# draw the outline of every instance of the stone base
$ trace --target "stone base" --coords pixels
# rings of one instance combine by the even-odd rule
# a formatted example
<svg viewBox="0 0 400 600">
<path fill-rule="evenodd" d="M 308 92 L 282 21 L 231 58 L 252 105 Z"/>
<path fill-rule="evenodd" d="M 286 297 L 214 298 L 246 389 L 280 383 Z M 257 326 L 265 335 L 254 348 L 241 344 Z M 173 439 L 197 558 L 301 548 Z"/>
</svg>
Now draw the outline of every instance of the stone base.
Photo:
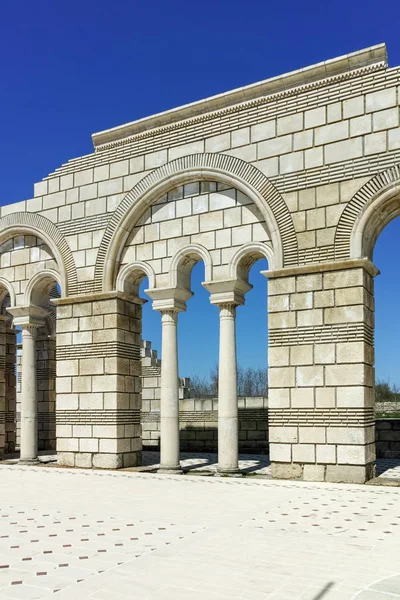
<svg viewBox="0 0 400 600">
<path fill-rule="evenodd" d="M 358 466 L 344 465 L 327 465 L 326 470 L 325 481 L 339 483 L 351 483 L 362 484 L 375 477 L 375 463 L 369 463 L 371 464 Z"/>
<path fill-rule="evenodd" d="M 141 462 L 141 451 L 133 452 L 121 454 L 80 453 L 74 452 L 57 452 L 57 461 L 58 465 L 63 466 L 83 468 L 112 469 L 112 470 L 117 469 L 140 466 Z"/>
<path fill-rule="evenodd" d="M 31 466 L 40 464 L 40 462 L 38 458 L 34 458 L 36 459 L 19 459 L 18 464 L 20 465 L 27 466 Z"/>
<path fill-rule="evenodd" d="M 301 479 L 303 474 L 303 465 L 294 463 L 271 463 L 271 469 L 272 477 L 279 479 Z"/>
<path fill-rule="evenodd" d="M 217 468 L 217 473 L 216 471 L 215 476 L 220 477 L 234 477 L 238 478 L 243 476 L 243 473 L 239 468 L 235 469 L 223 469 Z"/>
<path fill-rule="evenodd" d="M 181 466 L 180 465 L 176 467 L 165 467 L 161 465 L 160 464 L 160 468 L 157 471 L 157 473 L 162 474 L 166 474 L 183 475 L 184 473 Z"/>
</svg>

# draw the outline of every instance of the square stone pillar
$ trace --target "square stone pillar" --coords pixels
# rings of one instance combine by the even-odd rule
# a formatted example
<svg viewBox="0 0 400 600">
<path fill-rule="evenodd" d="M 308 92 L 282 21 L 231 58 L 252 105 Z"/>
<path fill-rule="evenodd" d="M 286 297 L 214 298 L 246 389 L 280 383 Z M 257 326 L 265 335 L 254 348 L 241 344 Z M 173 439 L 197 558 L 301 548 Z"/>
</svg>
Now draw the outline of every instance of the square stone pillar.
<svg viewBox="0 0 400 600">
<path fill-rule="evenodd" d="M 6 332 L 6 356 L 5 379 L 5 453 L 14 453 L 16 446 L 16 414 L 17 392 L 17 382 L 16 363 L 17 359 L 16 352 L 16 341 L 17 330 L 7 327 Z"/>
<path fill-rule="evenodd" d="M 141 405 L 140 384 L 141 300 L 128 297 L 121 293 L 120 292 L 53 300 L 57 307 L 56 343 L 57 347 L 56 413 L 57 450 L 59 465 L 106 468 L 112 469 L 140 465 L 141 437 L 140 412 Z"/>
<path fill-rule="evenodd" d="M 306 480 L 362 483 L 374 476 L 375 457 L 373 392 L 374 380 L 374 354 L 373 341 L 374 319 L 373 278 L 378 272 L 367 259 L 296 268 L 264 273 L 269 277 L 269 399 L 270 453 L 273 476 L 280 478 L 301 478 Z"/>
</svg>

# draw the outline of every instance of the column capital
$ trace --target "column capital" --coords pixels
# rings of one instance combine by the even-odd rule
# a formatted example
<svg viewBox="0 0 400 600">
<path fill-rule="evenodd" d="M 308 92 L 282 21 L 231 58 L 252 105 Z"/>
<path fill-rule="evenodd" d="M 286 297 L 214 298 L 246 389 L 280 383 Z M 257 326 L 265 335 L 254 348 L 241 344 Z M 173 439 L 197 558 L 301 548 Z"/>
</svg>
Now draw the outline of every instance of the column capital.
<svg viewBox="0 0 400 600">
<path fill-rule="evenodd" d="M 280 269 L 261 271 L 262 275 L 269 279 L 301 275 L 305 275 L 317 273 L 324 273 L 334 271 L 352 269 L 363 268 L 367 273 L 373 277 L 377 276 L 380 272 L 368 258 L 360 258 L 358 259 L 347 259 L 330 262 L 325 262 L 288 267 Z"/>
<path fill-rule="evenodd" d="M 45 321 L 49 314 L 46 310 L 40 307 L 32 305 L 33 306 L 19 307 L 11 307 L 6 310 L 13 316 L 14 327 L 18 326 L 24 329 L 35 329 L 44 326 Z"/>
<path fill-rule="evenodd" d="M 243 305 L 245 302 L 245 295 L 253 286 L 241 279 L 229 279 L 225 280 L 205 282 L 202 284 L 210 293 L 210 303 L 217 306 L 226 305 Z"/>
<path fill-rule="evenodd" d="M 145 292 L 153 301 L 152 309 L 161 312 L 181 312 L 186 311 L 186 301 L 192 297 L 193 293 L 184 288 L 176 287 L 171 287 L 167 288 L 154 288 L 145 290 Z"/>
</svg>

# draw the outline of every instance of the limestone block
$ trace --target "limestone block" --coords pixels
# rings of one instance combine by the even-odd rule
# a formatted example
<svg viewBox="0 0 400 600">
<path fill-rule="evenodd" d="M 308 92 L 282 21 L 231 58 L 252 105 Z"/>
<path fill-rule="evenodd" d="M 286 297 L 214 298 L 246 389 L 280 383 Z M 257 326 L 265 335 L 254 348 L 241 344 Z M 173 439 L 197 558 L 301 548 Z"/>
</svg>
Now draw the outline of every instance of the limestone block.
<svg viewBox="0 0 400 600">
<path fill-rule="evenodd" d="M 304 169 L 310 169 L 315 167 L 322 166 L 324 161 L 323 154 L 323 147 L 318 147 L 316 148 L 312 148 L 304 151 Z"/>
<path fill-rule="evenodd" d="M 396 106 L 396 88 L 394 87 L 366 94 L 365 100 L 366 104 L 366 112 L 372 112 L 377 111 L 395 106 Z"/>
<path fill-rule="evenodd" d="M 375 154 L 381 152 L 386 152 L 387 148 L 387 138 L 386 131 L 381 131 L 379 132 L 370 134 L 364 136 L 364 154 L 366 155 Z"/>
<path fill-rule="evenodd" d="M 58 450 L 58 443 L 57 445 L 57 464 L 61 466 L 72 467 L 76 466 L 75 465 L 75 454 L 72 452 L 62 452 Z"/>
<path fill-rule="evenodd" d="M 79 447 L 78 440 L 79 439 L 69 438 L 60 438 L 58 439 L 57 440 L 57 451 L 60 452 L 77 452 Z"/>
<path fill-rule="evenodd" d="M 280 173 L 283 174 L 289 173 L 301 170 L 304 168 L 304 154 L 302 150 L 297 152 L 292 152 L 288 154 L 279 157 L 279 163 Z"/>
<path fill-rule="evenodd" d="M 59 377 L 70 376 L 74 376 L 79 374 L 79 360 L 57 360 L 57 376 Z"/>
<path fill-rule="evenodd" d="M 331 184 L 323 185 L 316 187 L 316 194 L 317 206 L 320 207 L 324 206 L 333 205 L 339 203 L 339 183 L 333 183 Z"/>
<path fill-rule="evenodd" d="M 350 137 L 358 136 L 366 134 L 371 133 L 372 129 L 372 114 L 368 114 L 356 118 L 350 119 Z"/>
<path fill-rule="evenodd" d="M 101 165 L 94 168 L 93 179 L 94 182 L 97 182 L 107 180 L 109 177 L 109 165 L 105 164 L 107 165 Z"/>
<path fill-rule="evenodd" d="M 67 394 L 72 392 L 72 378 L 70 377 L 60 377 L 60 376 L 56 378 L 56 391 L 61 394 L 63 393 L 67 393 Z"/>
<path fill-rule="evenodd" d="M 277 313 L 272 313 L 268 315 L 268 325 L 269 329 L 280 329 L 291 328 L 296 326 L 296 312 L 275 312 Z"/>
<path fill-rule="evenodd" d="M 279 161 L 278 157 L 271 157 L 271 158 L 260 160 L 254 162 L 254 166 L 255 166 L 268 177 L 273 177 L 279 174 Z"/>
<path fill-rule="evenodd" d="M 119 455 L 113 454 L 102 454 L 98 453 L 93 455 L 93 467 L 97 468 L 112 469 L 120 469 L 123 465 L 122 455 L 118 454 Z"/>
<path fill-rule="evenodd" d="M 297 277 L 297 292 L 301 292 L 318 290 L 322 290 L 322 274 L 318 274 L 302 275 Z"/>
<path fill-rule="evenodd" d="M 337 389 L 337 406 L 345 408 L 370 407 L 374 405 L 374 399 L 372 391 L 372 388 L 368 388 L 363 386 L 339 386 Z"/>
<path fill-rule="evenodd" d="M 292 135 L 285 135 L 267 141 L 258 143 L 257 147 L 258 151 L 258 157 L 259 159 L 272 157 L 283 154 L 288 153 L 292 151 Z"/>
<path fill-rule="evenodd" d="M 291 463 L 291 444 L 270 443 L 270 458 L 271 462 L 278 462 Z"/>
<path fill-rule="evenodd" d="M 341 121 L 336 123 L 326 125 L 315 129 L 315 145 L 318 146 L 327 144 L 341 140 L 346 140 L 349 136 L 349 125 L 348 121 Z"/>
<path fill-rule="evenodd" d="M 225 150 L 230 149 L 231 144 L 230 139 L 230 133 L 226 133 L 211 137 L 205 140 L 205 152 L 220 152 Z"/>
<path fill-rule="evenodd" d="M 337 363 L 355 363 L 364 362 L 368 364 L 373 365 L 374 361 L 373 356 L 373 349 L 370 345 L 363 342 L 350 342 L 346 343 L 337 343 Z"/>
<path fill-rule="evenodd" d="M 299 464 L 287 463 L 272 462 L 271 469 L 272 477 L 279 479 L 301 479 L 303 471 L 303 467 Z"/>
<path fill-rule="evenodd" d="M 284 443 L 282 444 L 297 443 L 298 441 L 298 431 L 297 427 L 281 427 L 271 426 L 269 433 L 269 439 L 271 443 Z"/>
<path fill-rule="evenodd" d="M 308 388 L 292 388 L 290 391 L 290 396 L 291 400 L 290 404 L 291 408 L 313 408 L 315 404 L 314 397 L 314 389 L 310 387 Z"/>
<path fill-rule="evenodd" d="M 290 405 L 289 389 L 272 389 L 272 388 L 268 390 L 268 404 L 271 409 L 276 408 L 288 408 Z"/>
<path fill-rule="evenodd" d="M 290 346 L 290 365 L 309 365 L 313 363 L 313 345 L 300 345 L 298 346 Z"/>
<path fill-rule="evenodd" d="M 339 445 L 337 448 L 337 461 L 339 464 L 343 464 L 362 465 L 366 463 L 366 447 L 363 445 L 353 445 L 349 446 L 343 445 Z"/>
<path fill-rule="evenodd" d="M 344 364 L 340 365 L 327 365 L 325 368 L 325 385 L 330 386 L 364 385 L 372 385 L 373 376 L 372 373 L 372 368 L 367 365 L 361 364 Z"/>
<path fill-rule="evenodd" d="M 99 444 L 99 440 L 96 438 L 83 438 L 79 439 L 79 451 L 82 452 L 98 453 Z"/>
<path fill-rule="evenodd" d="M 363 144 L 361 136 L 356 138 L 352 138 L 348 140 L 332 143 L 325 146 L 325 162 L 328 164 L 349 160 L 363 156 Z"/>
<path fill-rule="evenodd" d="M 238 226 L 242 224 L 242 214 L 241 207 L 234 207 L 236 208 L 226 209 L 224 211 L 224 227 L 233 227 Z"/>
<path fill-rule="evenodd" d="M 325 469 L 324 465 L 305 464 L 303 468 L 303 481 L 312 481 L 323 482 L 325 479 Z"/>
<path fill-rule="evenodd" d="M 323 321 L 323 309 L 312 309 L 310 310 L 302 310 L 297 313 L 297 323 L 299 327 L 304 326 L 315 326 L 322 325 Z M 324 310 L 329 310 L 328 308 Z"/>
<path fill-rule="evenodd" d="M 324 382 L 324 370 L 322 366 L 297 366 L 296 369 L 296 386 L 301 387 L 309 387 L 322 386 Z"/>
<path fill-rule="evenodd" d="M 335 363 L 335 344 L 331 343 L 325 344 L 316 344 L 314 348 L 314 358 L 315 364 L 331 364 Z"/>
<path fill-rule="evenodd" d="M 352 306 L 345 306 L 341 307 L 329 308 L 324 309 L 324 318 L 326 324 L 349 323 L 356 322 L 362 322 L 364 319 L 364 314 L 365 308 L 361 305 L 356 305 Z"/>
<path fill-rule="evenodd" d="M 363 285 L 363 270 L 359 268 L 352 269 L 328 272 L 324 273 L 323 277 L 324 283 L 324 289 L 341 288 L 354 286 Z"/>
<path fill-rule="evenodd" d="M 327 465 L 326 470 L 325 480 L 328 482 L 339 483 L 364 483 L 368 479 L 367 475 L 367 471 L 366 467 L 362 466 L 333 465 Z"/>
<path fill-rule="evenodd" d="M 290 310 L 294 310 L 311 309 L 313 306 L 313 297 L 312 292 L 304 292 L 302 293 L 295 293 L 290 296 Z"/>
<path fill-rule="evenodd" d="M 77 377 L 72 378 L 72 391 L 75 393 L 87 393 L 91 392 L 92 382 L 91 377 L 89 376 L 81 376 Z M 66 378 L 61 378 L 64 379 Z"/>
<path fill-rule="evenodd" d="M 192 208 L 193 214 L 198 214 L 207 212 L 209 209 L 209 195 L 207 194 L 202 194 L 204 195 L 197 196 L 192 199 Z"/>
<path fill-rule="evenodd" d="M 292 458 L 293 462 L 304 463 L 315 463 L 315 446 L 311 444 L 293 444 L 292 449 Z"/>
<path fill-rule="evenodd" d="M 213 230 L 218 229 L 223 229 L 223 211 L 214 211 L 214 212 L 202 214 L 200 216 L 200 230 L 201 232 Z"/>
<path fill-rule="evenodd" d="M 361 427 L 333 427 L 327 428 L 327 443 L 330 444 L 361 445 L 369 442 L 368 435 L 368 430 Z"/>
<path fill-rule="evenodd" d="M 324 444 L 326 441 L 326 427 L 299 427 L 299 440 L 300 444 Z"/>
<path fill-rule="evenodd" d="M 325 291 L 320 291 L 314 292 L 314 308 L 322 308 L 331 307 L 335 305 L 335 301 L 334 294 L 333 290 L 329 290 Z"/>
<path fill-rule="evenodd" d="M 76 454 L 75 459 L 75 466 L 79 468 L 91 468 L 92 466 L 92 454 L 90 453 L 86 453 L 80 452 Z"/>
<path fill-rule="evenodd" d="M 329 445 L 323 444 L 325 445 L 316 445 L 316 462 L 320 464 L 336 464 L 336 445 Z"/>
<path fill-rule="evenodd" d="M 284 294 L 293 293 L 296 291 L 296 279 L 295 277 L 283 277 L 281 278 L 277 278 L 269 280 L 268 285 L 268 292 L 269 296 Z M 303 290 L 297 290 L 298 291 L 305 291 Z"/>
<path fill-rule="evenodd" d="M 250 144 L 250 129 L 251 128 L 247 127 L 246 128 L 242 128 L 231 132 L 231 141 L 232 147 L 242 146 L 245 145 Z"/>
<path fill-rule="evenodd" d="M 295 114 L 282 117 L 277 119 L 277 135 L 282 136 L 292 132 L 299 131 L 303 129 L 303 125 L 304 115 L 303 113 L 299 113 Z"/>
<path fill-rule="evenodd" d="M 277 366 L 289 366 L 289 347 L 268 347 L 268 364 L 270 367 Z"/>
<path fill-rule="evenodd" d="M 210 193 L 209 197 L 210 207 L 210 211 L 220 210 L 230 208 L 236 206 L 236 193 L 234 189 L 229 190 L 225 190 L 221 192 L 216 192 Z"/>
<path fill-rule="evenodd" d="M 315 390 L 316 403 L 315 404 L 317 408 L 335 408 L 335 388 L 325 387 L 316 387 Z"/>
<path fill-rule="evenodd" d="M 103 409 L 104 407 L 103 398 L 103 394 L 100 392 L 96 393 L 95 394 L 93 390 L 91 393 L 79 393 L 79 408 L 82 410 L 90 410 Z"/>
<path fill-rule="evenodd" d="M 391 130 L 388 133 L 388 150 L 392 150 L 400 148 L 400 129 L 396 128 L 397 129 Z"/>
<path fill-rule="evenodd" d="M 306 129 L 320 126 L 325 124 L 326 120 L 326 107 L 322 106 L 311 110 L 309 110 L 304 113 L 305 121 L 305 127 Z"/>
<path fill-rule="evenodd" d="M 348 99 L 343 102 L 343 118 L 345 119 L 364 114 L 364 96 L 359 96 L 357 97 Z"/>
<path fill-rule="evenodd" d="M 272 120 L 266 122 L 251 126 L 251 142 L 254 143 L 259 141 L 268 139 L 272 138 L 276 136 L 276 120 Z"/>
</svg>

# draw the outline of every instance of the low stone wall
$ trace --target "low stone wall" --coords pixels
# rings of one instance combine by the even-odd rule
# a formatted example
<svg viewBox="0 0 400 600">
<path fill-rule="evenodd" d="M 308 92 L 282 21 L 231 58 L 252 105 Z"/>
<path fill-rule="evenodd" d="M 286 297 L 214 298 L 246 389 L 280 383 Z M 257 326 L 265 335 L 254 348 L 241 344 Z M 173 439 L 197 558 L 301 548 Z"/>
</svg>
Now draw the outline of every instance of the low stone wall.
<svg viewBox="0 0 400 600">
<path fill-rule="evenodd" d="M 400 418 L 396 419 L 376 419 L 376 454 L 377 458 L 400 458 Z"/>
<path fill-rule="evenodd" d="M 217 399 L 206 398 L 208 399 L 183 399 L 179 400 L 180 416 L 180 443 L 181 451 L 216 452 L 218 448 L 218 403 Z M 245 452 L 268 453 L 268 418 L 267 399 L 262 397 L 252 398 L 238 398 L 239 416 L 239 452 Z M 142 411 L 141 415 L 143 444 L 143 449 L 159 447 L 160 417 L 159 409 L 148 412 Z"/>
</svg>

